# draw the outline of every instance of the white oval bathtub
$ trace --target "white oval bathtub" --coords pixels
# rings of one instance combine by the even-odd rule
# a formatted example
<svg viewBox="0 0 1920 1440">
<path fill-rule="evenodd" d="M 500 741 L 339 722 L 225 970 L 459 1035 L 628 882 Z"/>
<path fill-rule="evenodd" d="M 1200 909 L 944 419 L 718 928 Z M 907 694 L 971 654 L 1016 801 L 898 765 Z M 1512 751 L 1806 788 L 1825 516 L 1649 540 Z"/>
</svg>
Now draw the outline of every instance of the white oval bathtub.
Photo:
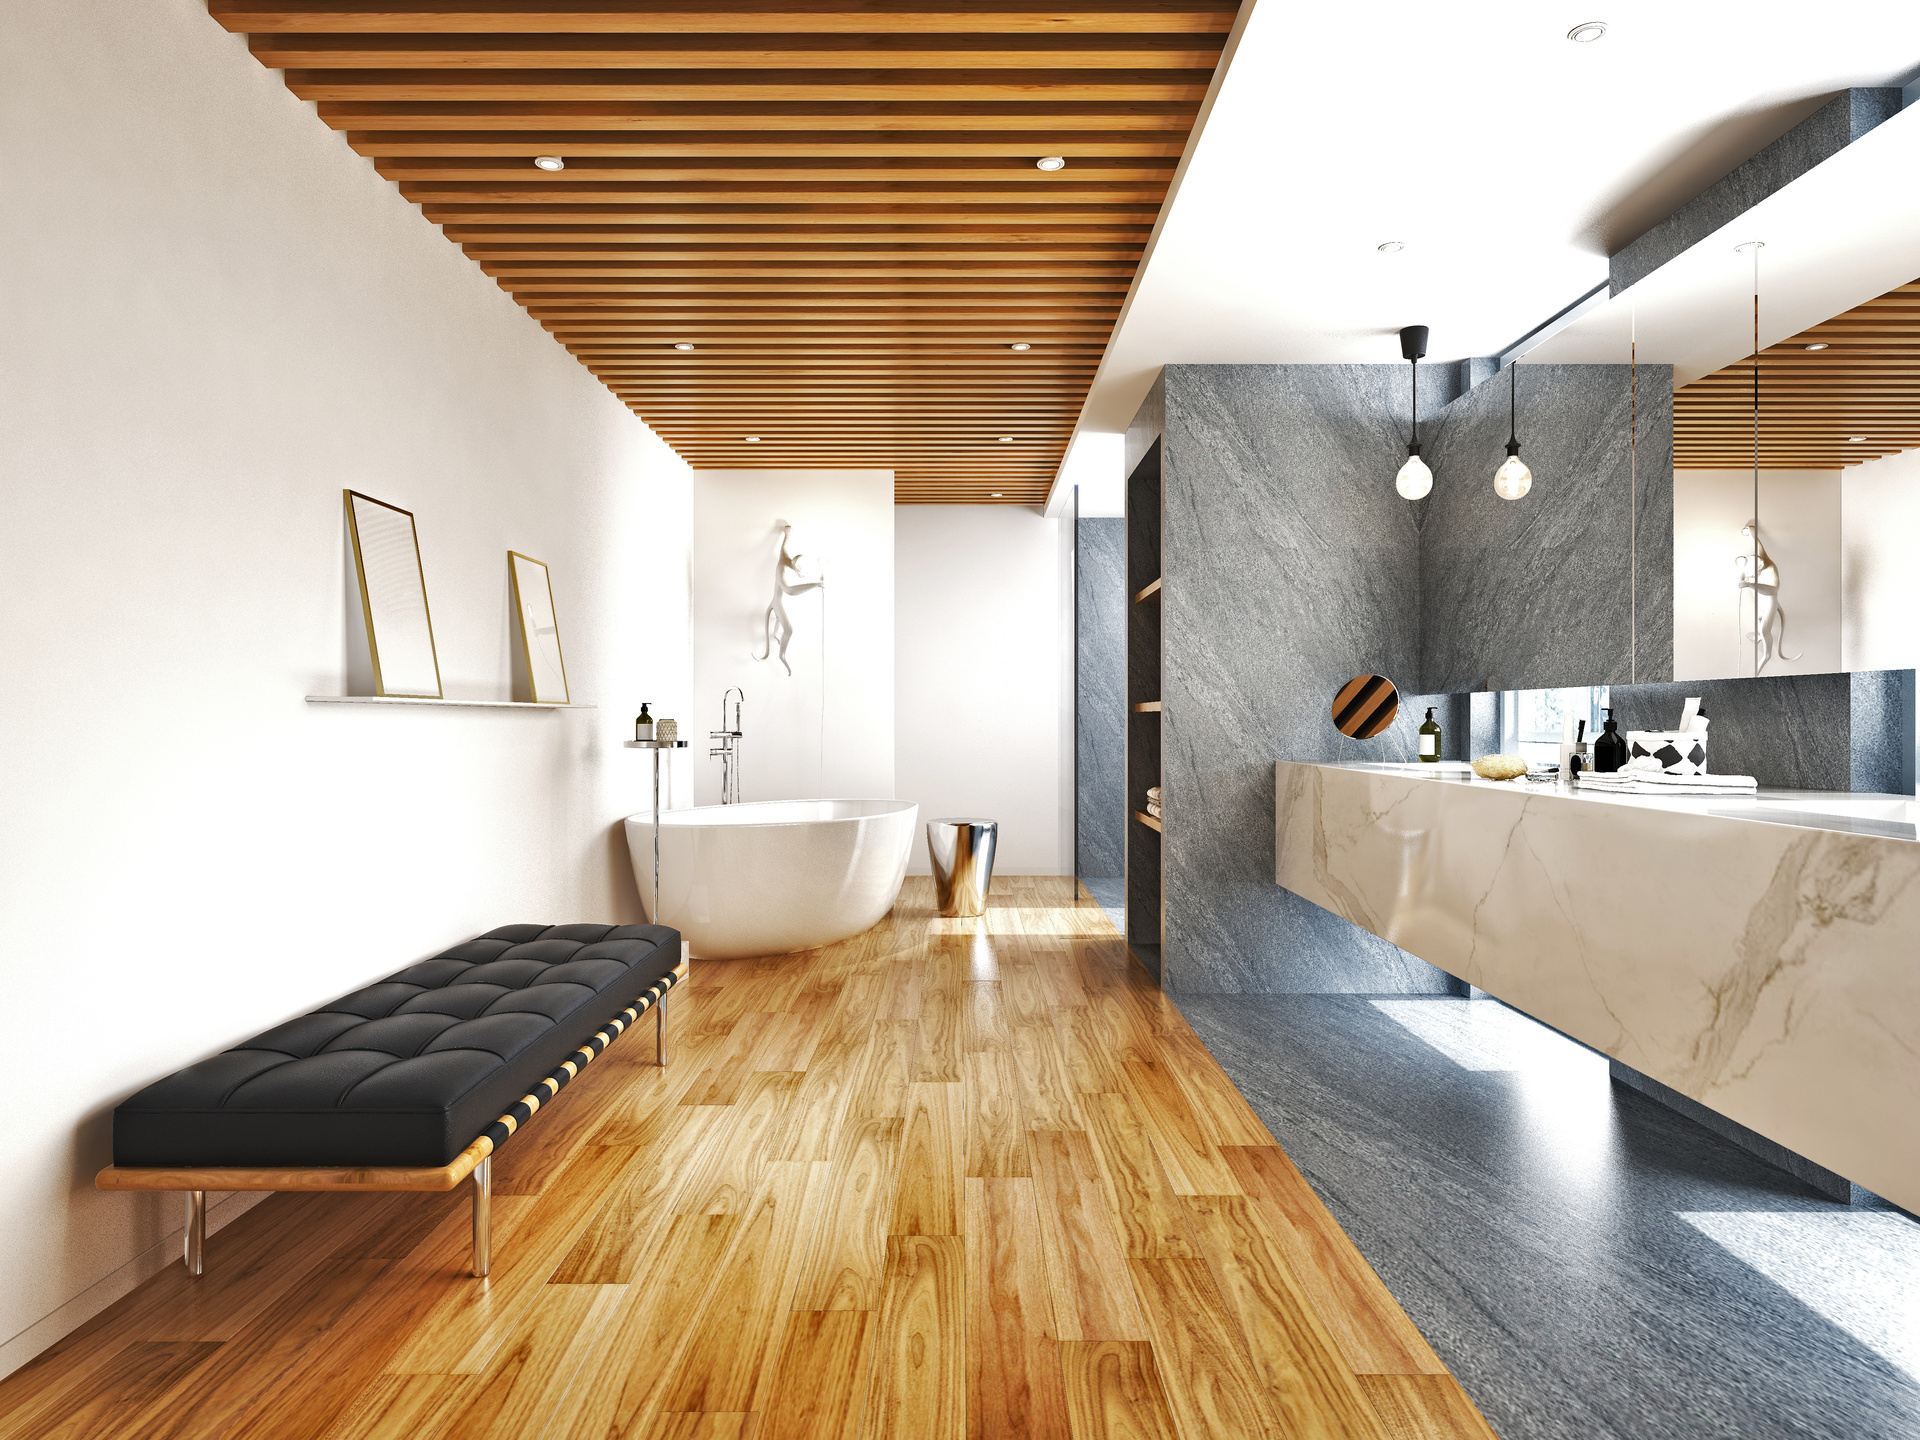
<svg viewBox="0 0 1920 1440">
<path fill-rule="evenodd" d="M 888 913 L 900 890 L 914 837 L 918 805 L 906 801 L 827 799 L 746 803 L 666 811 L 661 832 L 660 861 L 661 891 L 660 922 L 678 929 L 698 958 L 727 959 L 783 954 L 825 945 L 866 931 Z M 652 815 L 646 812 L 627 817 L 625 825 L 632 865 L 648 915 L 654 916 Z"/>
</svg>

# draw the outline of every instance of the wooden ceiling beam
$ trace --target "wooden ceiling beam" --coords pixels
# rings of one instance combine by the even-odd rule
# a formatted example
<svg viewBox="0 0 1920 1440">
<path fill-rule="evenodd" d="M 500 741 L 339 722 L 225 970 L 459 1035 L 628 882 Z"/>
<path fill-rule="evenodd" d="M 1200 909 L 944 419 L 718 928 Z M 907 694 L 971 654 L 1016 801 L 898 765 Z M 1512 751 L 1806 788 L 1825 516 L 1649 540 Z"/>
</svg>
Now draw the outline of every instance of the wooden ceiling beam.
<svg viewBox="0 0 1920 1440">
<path fill-rule="evenodd" d="M 697 127 L 717 134 L 732 131 L 818 130 L 919 132 L 965 128 L 1058 135 L 1090 130 L 1185 134 L 1197 118 L 1198 102 L 1031 99 L 1006 101 L 838 100 L 814 102 L 628 99 L 618 100 L 526 101 L 426 100 L 396 93 L 389 98 L 319 103 L 320 118 L 337 129 L 585 129 L 634 133 Z"/>
<path fill-rule="evenodd" d="M 428 69 L 335 69 L 282 67 L 288 87 L 301 99 L 322 103 L 384 100 L 403 94 L 413 101 L 482 102 L 683 101 L 769 103 L 857 101 L 904 103 L 1017 101 L 1041 92 L 1054 101 L 1200 103 L 1211 74 L 1206 70 L 950 69 L 551 69 L 448 70 Z"/>
<path fill-rule="evenodd" d="M 370 158 L 517 158 L 524 162 L 541 153 L 560 155 L 571 165 L 589 159 L 631 158 L 668 159 L 799 159 L 813 161 L 876 158 L 902 158 L 978 160 L 1001 156 L 1031 161 L 1037 145 L 1024 134 L 1001 131 L 867 131 L 856 134 L 840 131 L 694 131 L 642 132 L 619 136 L 603 131 L 530 130 L 526 131 L 409 131 L 349 130 L 348 143 L 357 153 Z M 1177 161 L 1185 149 L 1185 132 L 1076 132 L 1056 142 L 1074 167 L 1097 158 Z"/>
<path fill-rule="evenodd" d="M 533 34 L 322 33 L 270 32 L 250 36 L 249 49 L 264 66 L 292 72 L 394 70 L 408 72 L 522 70 L 803 71 L 1057 71 L 1065 65 L 1076 81 L 1110 71 L 1138 74 L 1206 75 L 1217 61 L 1224 35 L 1125 33 L 1034 34 L 926 32 L 902 34 Z"/>
<path fill-rule="evenodd" d="M 511 0 L 430 0 L 384 5 L 346 0 L 211 0 L 210 11 L 216 21 L 234 33 L 579 34 L 901 34 L 987 32 L 998 34 L 1127 33 L 1225 36 L 1239 6 L 1232 0 L 1186 0 L 1107 0 L 1103 3 L 1022 4 L 991 0 L 976 4 L 928 4 L 923 0 L 860 0 L 856 3 L 811 3 L 807 0 L 712 0 L 708 3 L 663 3 L 659 0 L 569 0 L 546 4 L 515 3 Z"/>
<path fill-rule="evenodd" d="M 641 258 L 630 261 L 506 261 L 487 259 L 477 261 L 484 273 L 497 278 L 576 280 L 587 279 L 715 277 L 720 279 L 901 278 L 1116 279 L 1130 281 L 1133 265 L 1099 265 L 1086 262 L 946 261 L 929 260 L 914 264 L 877 260 L 859 264 L 801 258 L 779 264 L 722 257 L 702 263 Z"/>
<path fill-rule="evenodd" d="M 1082 230 L 1110 223 L 1116 227 L 1150 224 L 1157 208 L 1127 204 L 1097 205 L 1086 203 L 1006 210 L 900 203 L 751 203 L 559 205 L 538 198 L 519 203 L 423 203 L 423 214 L 433 224 L 517 226 L 552 225 L 720 226 L 736 223 L 743 226 L 792 228 L 797 239 L 816 226 L 873 226 L 969 224 L 982 227 L 998 222 L 1010 230 L 1057 225 Z"/>
<path fill-rule="evenodd" d="M 926 263 L 963 262 L 983 264 L 1009 262 L 1137 264 L 1141 247 L 1122 244 L 1098 247 L 1041 244 L 1004 248 L 981 245 L 932 245 L 905 243 L 815 245 L 800 243 L 778 247 L 762 243 L 695 246 L 675 244 L 521 244 L 465 243 L 462 248 L 469 258 L 480 264 L 570 261 L 612 261 L 618 263 L 664 263 L 668 262 L 731 263 L 772 262 L 785 265 L 812 263 Z"/>
<path fill-rule="evenodd" d="M 1067 203 L 1088 207 L 1158 205 L 1164 196 L 1166 185 L 1082 184 L 1058 186 L 993 183 L 852 180 L 775 182 L 693 181 L 652 184 L 564 180 L 557 176 L 550 183 L 536 180 L 464 183 L 427 181 L 400 184 L 402 197 L 424 206 L 583 205 L 753 206 L 896 205 L 950 206 L 976 204 L 998 207 L 1051 206 Z"/>
<path fill-rule="evenodd" d="M 375 159 L 375 170 L 387 179 L 412 184 L 479 186 L 484 195 L 497 186 L 523 182 L 530 193 L 558 191 L 583 197 L 620 193 L 631 186 L 652 193 L 658 186 L 721 188 L 836 186 L 852 183 L 917 187 L 905 193 L 970 193 L 973 186 L 1011 187 L 1026 200 L 1026 190 L 1045 191 L 1049 201 L 1064 193 L 1100 201 L 1116 194 L 1124 198 L 1164 191 L 1174 171 L 1174 162 L 1146 163 L 1121 159 L 1080 159 L 1070 163 L 1071 188 L 1064 190 L 1058 177 L 1069 172 L 1040 172 L 1028 155 L 978 158 L 877 157 L 672 159 L 668 158 L 567 159 L 567 168 L 546 179 L 528 156 L 505 160 L 447 157 Z"/>
<path fill-rule="evenodd" d="M 1095 246 L 1143 250 L 1149 229 L 1143 226 L 1118 225 L 1087 228 L 994 226 L 871 226 L 842 233 L 809 225 L 794 227 L 775 225 L 667 226 L 627 229 L 612 225 L 577 227 L 536 222 L 530 225 L 447 225 L 441 233 L 458 244 L 567 244 L 601 248 L 616 247 L 711 246 L 724 250 L 778 245 L 799 254 L 830 247 L 1024 247 Z"/>
</svg>

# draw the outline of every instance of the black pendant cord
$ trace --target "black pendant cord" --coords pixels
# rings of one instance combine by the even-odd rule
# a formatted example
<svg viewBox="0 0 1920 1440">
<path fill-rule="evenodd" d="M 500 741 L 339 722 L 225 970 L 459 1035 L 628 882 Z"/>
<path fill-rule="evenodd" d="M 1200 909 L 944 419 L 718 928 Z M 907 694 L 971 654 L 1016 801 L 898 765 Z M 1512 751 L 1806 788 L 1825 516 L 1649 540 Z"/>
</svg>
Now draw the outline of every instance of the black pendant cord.
<svg viewBox="0 0 1920 1440">
<path fill-rule="evenodd" d="M 1510 419 L 1509 454 L 1517 454 L 1517 361 L 1509 365 L 1510 375 Z"/>
<path fill-rule="evenodd" d="M 1412 369 L 1412 393 L 1411 436 L 1409 444 L 1409 455 L 1417 453 L 1418 447 L 1418 436 L 1417 432 L 1418 416 L 1417 391 L 1417 373 L 1418 359 L 1413 357 L 1410 361 Z"/>
<path fill-rule="evenodd" d="M 1759 658 L 1761 642 L 1758 606 L 1760 592 L 1758 527 L 1760 506 L 1760 475 L 1761 457 L 1758 245 L 1754 249 L 1753 277 L 1752 404 L 1753 443 L 1753 486 L 1751 568 L 1749 578 L 1752 588 L 1753 632 L 1752 636 L 1753 674 L 1757 677 L 1762 666 Z"/>
</svg>

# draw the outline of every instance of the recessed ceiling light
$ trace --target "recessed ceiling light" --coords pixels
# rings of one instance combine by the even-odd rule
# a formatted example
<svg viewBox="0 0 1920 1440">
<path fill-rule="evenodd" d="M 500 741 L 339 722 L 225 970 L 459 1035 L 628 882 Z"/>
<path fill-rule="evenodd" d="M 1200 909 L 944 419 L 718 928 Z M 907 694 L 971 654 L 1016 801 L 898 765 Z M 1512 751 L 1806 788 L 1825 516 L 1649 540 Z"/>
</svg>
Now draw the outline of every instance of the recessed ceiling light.
<svg viewBox="0 0 1920 1440">
<path fill-rule="evenodd" d="M 1379 244 L 1376 248 L 1380 253 L 1393 254 L 1399 253 L 1405 249 L 1404 242 L 1395 240 Z"/>
<path fill-rule="evenodd" d="M 1011 436 L 1002 436 L 998 438 L 1000 443 L 1012 443 L 1015 437 Z"/>
<path fill-rule="evenodd" d="M 990 492 L 990 498 L 1002 498 L 1003 492 Z"/>
<path fill-rule="evenodd" d="M 1012 343 L 1009 348 L 1014 351 L 1028 351 L 1033 347 L 1027 342 Z"/>
<path fill-rule="evenodd" d="M 1808 343 L 1804 348 L 1809 351 L 1819 351 L 1829 348 L 1828 342 Z"/>
<path fill-rule="evenodd" d="M 535 167 L 548 172 L 556 172 L 565 169 L 565 162 L 563 158 L 558 156 L 544 155 L 535 157 L 533 163 Z"/>
<path fill-rule="evenodd" d="M 1849 443 L 1864 443 L 1868 437 L 1855 435 L 1848 437 Z"/>
<path fill-rule="evenodd" d="M 1035 160 L 1036 168 L 1048 172 L 1058 171 L 1066 167 L 1066 160 L 1059 156 L 1049 156 Z"/>
<path fill-rule="evenodd" d="M 743 437 L 744 443 L 760 443 L 761 436 L 753 435 Z"/>
<path fill-rule="evenodd" d="M 1594 20 L 1577 25 L 1567 32 L 1567 38 L 1576 43 L 1591 43 L 1600 39 L 1607 33 L 1608 25 L 1603 21 Z"/>
<path fill-rule="evenodd" d="M 685 342 L 675 342 L 672 347 L 675 351 L 693 351 L 696 347 L 694 344 Z"/>
</svg>

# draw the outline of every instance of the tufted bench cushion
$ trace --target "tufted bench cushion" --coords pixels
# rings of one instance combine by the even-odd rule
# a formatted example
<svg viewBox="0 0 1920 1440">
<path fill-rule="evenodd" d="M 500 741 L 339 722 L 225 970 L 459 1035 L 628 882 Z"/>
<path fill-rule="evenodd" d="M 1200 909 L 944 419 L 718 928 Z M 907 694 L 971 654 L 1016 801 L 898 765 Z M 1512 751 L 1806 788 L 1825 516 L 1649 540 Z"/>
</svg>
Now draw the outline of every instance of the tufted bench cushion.
<svg viewBox="0 0 1920 1440">
<path fill-rule="evenodd" d="M 680 964 L 680 935 L 666 926 L 502 926 L 160 1080 L 127 1099 L 113 1114 L 115 1167 L 445 1166 L 614 1016 Z"/>
</svg>

